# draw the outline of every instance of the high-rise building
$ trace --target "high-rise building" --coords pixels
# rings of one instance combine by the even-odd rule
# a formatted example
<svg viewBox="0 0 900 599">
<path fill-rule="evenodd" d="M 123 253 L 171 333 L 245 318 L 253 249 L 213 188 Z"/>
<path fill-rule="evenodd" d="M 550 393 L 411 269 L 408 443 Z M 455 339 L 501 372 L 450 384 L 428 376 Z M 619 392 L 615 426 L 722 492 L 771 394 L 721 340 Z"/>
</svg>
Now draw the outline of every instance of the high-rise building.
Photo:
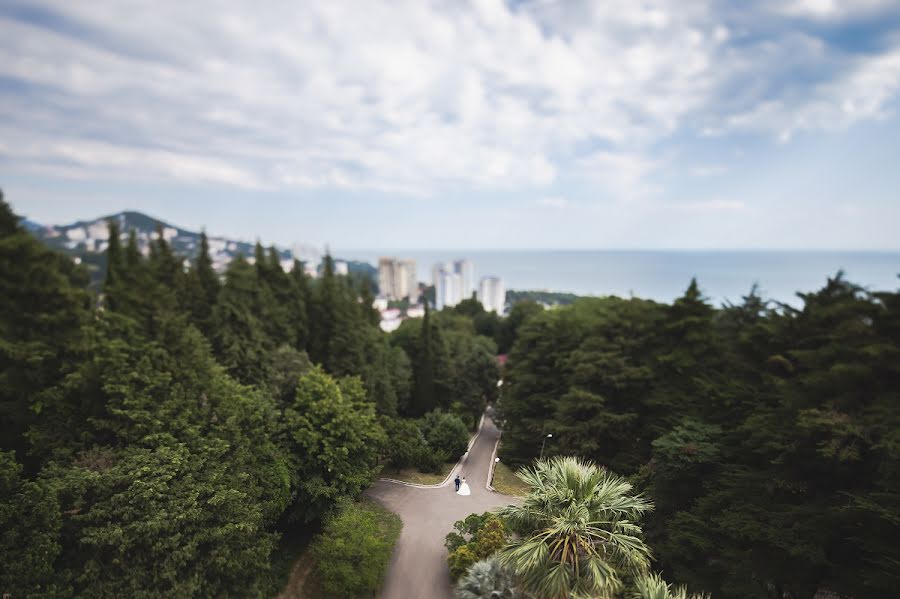
<svg viewBox="0 0 900 599">
<path fill-rule="evenodd" d="M 436 287 L 439 285 L 440 277 L 442 272 L 448 269 L 447 265 L 444 263 L 435 263 L 432 268 L 432 275 L 431 284 Z"/>
<path fill-rule="evenodd" d="M 432 269 L 432 280 L 435 287 L 435 309 L 441 309 L 454 306 L 466 299 L 470 298 L 475 290 L 474 273 L 473 263 L 466 259 L 462 259 L 451 263 L 436 263 Z"/>
<path fill-rule="evenodd" d="M 392 300 L 401 300 L 409 296 L 411 302 L 418 302 L 418 284 L 416 274 L 416 264 L 414 260 L 401 260 L 391 257 L 380 257 L 378 271 L 379 279 L 379 294 Z"/>
<path fill-rule="evenodd" d="M 486 311 L 493 311 L 502 316 L 505 312 L 506 296 L 505 287 L 502 280 L 498 277 L 483 277 L 480 282 L 479 299 Z"/>
<path fill-rule="evenodd" d="M 438 283 L 435 287 L 435 306 L 439 311 L 445 307 L 451 307 L 457 305 L 461 300 L 461 289 L 462 285 L 459 273 L 446 270 L 442 270 L 439 276 Z"/>
<path fill-rule="evenodd" d="M 454 263 L 454 271 L 459 274 L 461 279 L 461 287 L 460 292 L 461 300 L 469 299 L 476 290 L 475 283 L 474 268 L 472 262 L 466 259 L 461 259 Z"/>
<path fill-rule="evenodd" d="M 402 276 L 405 276 L 406 280 L 405 286 L 406 296 L 408 296 L 410 304 L 418 303 L 419 299 L 419 285 L 417 275 L 417 268 L 415 260 L 407 259 L 400 261 L 403 271 Z"/>
</svg>

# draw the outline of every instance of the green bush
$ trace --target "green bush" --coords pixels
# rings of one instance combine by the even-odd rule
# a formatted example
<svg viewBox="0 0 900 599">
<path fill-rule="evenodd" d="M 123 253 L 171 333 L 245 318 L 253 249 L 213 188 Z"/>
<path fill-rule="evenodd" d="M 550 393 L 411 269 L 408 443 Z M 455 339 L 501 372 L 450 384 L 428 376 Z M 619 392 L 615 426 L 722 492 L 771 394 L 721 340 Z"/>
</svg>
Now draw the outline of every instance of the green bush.
<svg viewBox="0 0 900 599">
<path fill-rule="evenodd" d="M 469 438 L 469 432 L 463 420 L 455 415 L 436 410 L 427 414 L 420 423 L 420 427 L 428 444 L 433 450 L 446 452 L 451 459 L 456 459 L 467 451 Z"/>
<path fill-rule="evenodd" d="M 487 512 L 483 514 L 470 514 L 466 519 L 458 521 L 454 524 L 454 531 L 446 536 L 445 545 L 450 553 L 448 557 L 448 564 L 452 579 L 455 581 L 465 574 L 475 562 L 491 557 L 509 541 L 509 534 L 502 520 L 493 514 Z"/>
<path fill-rule="evenodd" d="M 429 472 L 423 465 L 423 459 L 427 461 L 431 456 L 424 455 L 432 453 L 429 448 L 421 431 L 414 420 L 397 418 L 383 418 L 382 423 L 389 441 L 386 445 L 384 457 L 388 467 L 398 470 L 414 466 Z"/>
<path fill-rule="evenodd" d="M 328 597 L 343 598 L 375 594 L 379 588 L 402 524 L 398 516 L 371 502 L 362 502 L 347 505 L 335 516 L 328 520 L 323 531 L 316 539 L 313 549 L 313 555 L 317 563 L 315 573 L 322 590 Z"/>
<path fill-rule="evenodd" d="M 477 555 L 470 549 L 468 545 L 463 545 L 448 556 L 448 563 L 450 571 L 451 579 L 455 581 L 459 580 L 468 570 L 473 564 L 479 561 Z"/>
<path fill-rule="evenodd" d="M 418 467 L 422 472 L 433 473 L 440 473 L 446 463 L 450 461 L 450 455 L 446 451 L 438 450 L 432 450 L 425 446 L 419 456 L 418 463 Z"/>
</svg>

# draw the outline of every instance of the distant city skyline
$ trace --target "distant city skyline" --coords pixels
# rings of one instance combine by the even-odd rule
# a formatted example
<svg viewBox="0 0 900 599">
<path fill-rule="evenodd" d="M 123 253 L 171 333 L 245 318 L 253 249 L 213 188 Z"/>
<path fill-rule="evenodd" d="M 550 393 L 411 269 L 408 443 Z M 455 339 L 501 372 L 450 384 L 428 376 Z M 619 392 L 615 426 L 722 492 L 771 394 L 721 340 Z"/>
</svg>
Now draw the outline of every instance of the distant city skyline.
<svg viewBox="0 0 900 599">
<path fill-rule="evenodd" d="M 353 1 L 224 6 L 205 0 L 124 5 L 114 0 L 62 3 L 52 0 L 11 0 L 0 4 L 0 183 L 14 210 L 41 223 L 60 224 L 135 209 L 181 227 L 288 248 L 299 242 L 344 249 L 858 249 L 899 249 L 895 223 L 900 221 L 900 110 L 900 5 L 894 0 L 762 0 L 754 3 L 653 1 L 568 2 L 473 0 L 452 5 L 369 2 L 364 13 Z"/>
</svg>

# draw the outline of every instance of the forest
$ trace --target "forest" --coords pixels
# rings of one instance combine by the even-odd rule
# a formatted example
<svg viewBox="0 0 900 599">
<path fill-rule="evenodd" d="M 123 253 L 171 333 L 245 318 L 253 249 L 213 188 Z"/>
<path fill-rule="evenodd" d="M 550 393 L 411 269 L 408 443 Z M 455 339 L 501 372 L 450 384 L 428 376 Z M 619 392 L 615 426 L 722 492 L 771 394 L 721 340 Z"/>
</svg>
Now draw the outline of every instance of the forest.
<svg viewBox="0 0 900 599">
<path fill-rule="evenodd" d="M 570 306 L 531 315 L 519 329 L 505 368 L 501 409 L 504 421 L 503 460 L 527 466 L 543 451 L 543 456 L 577 456 L 600 465 L 611 475 L 626 476 L 637 492 L 654 506 L 640 517 L 645 541 L 652 550 L 652 567 L 695 592 L 737 598 L 889 597 L 900 587 L 900 354 L 900 293 L 861 289 L 838 274 L 817 291 L 799 294 L 802 308 L 766 301 L 754 289 L 739 303 L 716 308 L 705 300 L 695 280 L 671 306 L 639 299 L 584 298 Z"/>
<path fill-rule="evenodd" d="M 85 271 L 32 236 L 0 197 L 0 585 L 11 596 L 267 597 L 280 591 L 284 549 L 294 537 L 320 532 L 314 550 L 334 575 L 322 588 L 372 594 L 389 553 L 378 526 L 395 539 L 400 526 L 355 500 L 384 469 L 436 470 L 459 457 L 487 402 L 495 402 L 503 429 L 502 461 L 517 467 L 531 491 L 522 504 L 460 524 L 448 540 L 450 571 L 466 593 L 488 579 L 522 586 L 522 597 L 565 596 L 581 586 L 548 595 L 555 580 L 540 538 L 567 539 L 557 514 L 571 511 L 570 490 L 585 499 L 593 518 L 607 518 L 598 491 L 620 508 L 612 522 L 630 549 L 611 561 L 615 568 L 602 578 L 610 597 L 627 587 L 668 598 L 668 579 L 695 593 L 725 598 L 812 599 L 817 596 L 891 597 L 900 578 L 900 293 L 859 288 L 839 273 L 817 291 L 799 294 L 800 308 L 765 300 L 753 289 L 741 303 L 712 307 L 694 280 L 672 305 L 639 299 L 585 298 L 549 310 L 529 300 L 515 303 L 506 318 L 485 312 L 475 299 L 405 322 L 389 336 L 379 329 L 369 279 L 336 275 L 329 257 L 319 278 L 282 270 L 276 250 L 257 244 L 253 255 L 232 260 L 223 276 L 213 270 L 203 236 L 198 258 L 187 263 L 159 236 L 146 251 L 112 221 L 101 293 L 92 293 Z M 372 548 L 373 560 L 349 569 L 329 534 Z M 508 353 L 501 386 L 496 354 Z M 653 576 L 629 579 L 628 568 Z"/>
<path fill-rule="evenodd" d="M 309 279 L 300 267 L 284 273 L 275 250 L 256 245 L 254 255 L 233 260 L 222 277 L 213 270 L 204 235 L 198 257 L 188 265 L 159 235 L 146 252 L 112 221 L 101 294 L 91 294 L 86 272 L 30 235 L 0 196 L 0 534 L 0 590 L 13 596 L 226 597 L 274 596 L 283 582 L 276 567 L 284 537 L 312 530 L 336 530 L 359 514 L 345 510 L 386 466 L 411 465 L 425 468 L 457 457 L 486 401 L 496 396 L 498 372 L 495 340 L 477 335 L 470 320 L 442 313 L 411 321 L 390 337 L 379 329 L 369 280 L 335 275 L 328 257 L 321 277 Z M 324 555 L 333 549 L 319 544 L 317 551 Z"/>
</svg>

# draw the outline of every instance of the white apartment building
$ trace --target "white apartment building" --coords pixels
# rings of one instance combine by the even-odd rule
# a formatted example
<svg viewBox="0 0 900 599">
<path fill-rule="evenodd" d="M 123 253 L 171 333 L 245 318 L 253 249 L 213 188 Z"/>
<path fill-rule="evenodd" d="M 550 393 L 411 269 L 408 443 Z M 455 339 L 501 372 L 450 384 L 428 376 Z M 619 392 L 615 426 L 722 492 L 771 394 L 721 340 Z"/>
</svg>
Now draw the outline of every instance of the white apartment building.
<svg viewBox="0 0 900 599">
<path fill-rule="evenodd" d="M 432 280 L 435 287 L 435 306 L 437 310 L 457 305 L 462 301 L 471 297 L 476 290 L 475 283 L 474 267 L 471 261 L 463 258 L 452 263 L 436 263 L 432 269 Z"/>
<path fill-rule="evenodd" d="M 466 259 L 462 259 L 454 262 L 454 271 L 460 275 L 461 283 L 460 294 L 462 300 L 471 298 L 476 289 L 474 269 L 472 262 Z"/>
<path fill-rule="evenodd" d="M 446 307 L 451 307 L 457 305 L 462 299 L 462 279 L 459 273 L 447 270 L 443 270 L 439 275 L 437 283 L 435 287 L 435 306 L 438 311 Z"/>
<path fill-rule="evenodd" d="M 401 260 L 391 257 L 380 257 L 378 266 L 379 294 L 391 300 L 401 300 L 408 296 L 411 303 L 417 302 L 419 297 L 418 283 L 416 273 L 416 262 L 412 260 Z"/>
<path fill-rule="evenodd" d="M 505 312 L 506 292 L 503 281 L 498 277 L 483 277 L 480 282 L 480 287 L 478 297 L 486 311 L 493 311 L 502 316 Z"/>
</svg>

